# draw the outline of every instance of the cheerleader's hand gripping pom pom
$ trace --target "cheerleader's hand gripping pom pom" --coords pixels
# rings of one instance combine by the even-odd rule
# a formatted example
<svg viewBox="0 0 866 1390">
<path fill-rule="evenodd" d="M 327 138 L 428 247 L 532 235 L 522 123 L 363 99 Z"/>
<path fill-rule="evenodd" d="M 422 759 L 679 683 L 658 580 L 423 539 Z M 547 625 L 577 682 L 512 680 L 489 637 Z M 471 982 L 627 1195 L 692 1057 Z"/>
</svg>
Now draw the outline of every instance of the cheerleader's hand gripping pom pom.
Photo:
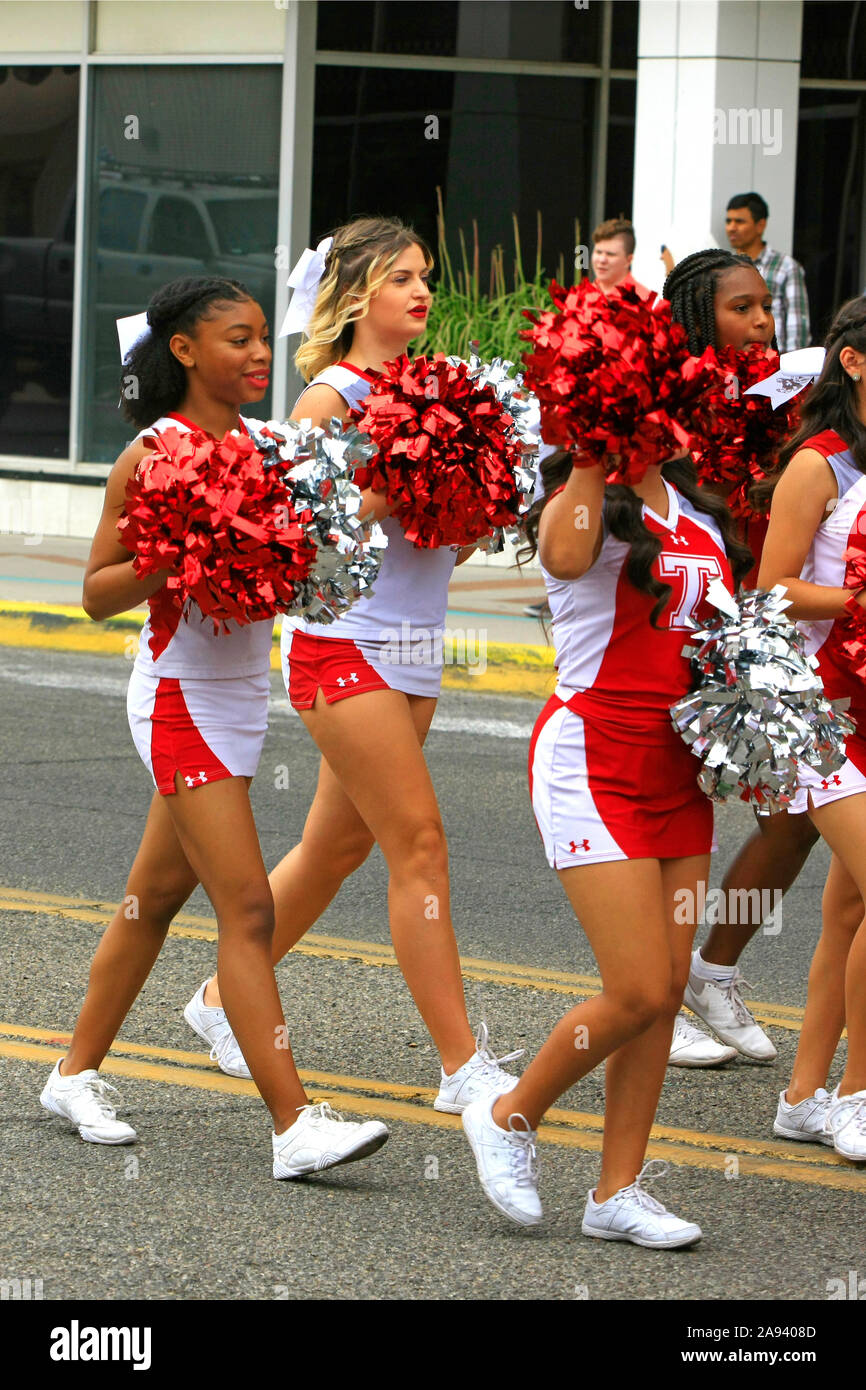
<svg viewBox="0 0 866 1390">
<path fill-rule="evenodd" d="M 742 800 L 777 811 L 788 805 L 796 792 L 798 760 L 826 777 L 839 770 L 845 760 L 845 741 L 855 727 L 841 710 L 846 702 L 826 700 L 815 660 L 806 655 L 803 636 L 784 613 L 789 604 L 784 587 L 744 592 L 735 600 L 719 581 L 712 581 L 706 597 L 722 611 L 693 634 L 694 645 L 684 648 L 698 678 L 697 689 L 671 706 L 673 725 L 704 765 L 698 777 L 699 786 L 713 801 L 723 801 L 736 791 Z"/>
<path fill-rule="evenodd" d="M 125 514 L 117 524 L 125 545 L 135 554 L 134 567 L 142 577 L 165 567 L 174 570 L 166 586 L 173 602 L 184 606 L 192 598 L 218 631 L 230 620 L 244 624 L 267 618 L 295 601 L 299 583 L 307 577 L 315 556 L 284 484 L 276 474 L 266 474 L 253 440 L 240 432 L 228 432 L 220 441 L 197 430 L 186 433 L 166 429 L 158 450 L 146 456 L 127 486 Z"/>
<path fill-rule="evenodd" d="M 193 600 L 218 631 L 230 620 L 244 624 L 273 617 L 277 612 L 294 613 L 337 607 L 338 594 L 346 607 L 360 592 L 360 576 L 343 574 L 358 563 L 358 524 L 350 517 L 342 527 L 342 504 L 357 512 L 361 494 L 344 476 L 352 461 L 341 468 L 328 462 L 327 477 L 309 465 L 317 449 L 308 447 L 298 462 L 308 467 L 296 481 L 284 470 L 268 466 L 254 438 L 232 431 L 218 441 L 200 431 L 185 433 L 166 429 L 159 449 L 145 458 L 128 486 L 125 513 L 117 525 L 126 546 L 134 552 L 134 568 L 142 576 L 164 568 L 173 569 L 151 615 L 157 627 L 170 623 L 172 610 L 189 618 L 189 600 Z M 365 581 L 378 563 L 364 569 Z"/>
<path fill-rule="evenodd" d="M 538 395 L 543 435 L 545 442 L 574 451 L 575 468 L 603 464 L 608 483 L 638 483 L 649 467 L 683 453 L 689 443 L 687 424 L 703 393 L 715 381 L 712 368 L 695 358 L 688 374 L 681 369 L 689 357 L 686 330 L 671 319 L 670 304 L 632 286 L 620 287 L 607 294 L 585 279 L 568 290 L 554 283 L 549 287 L 555 309 L 535 314 L 525 311 L 533 326 L 521 334 L 532 344 L 524 356 L 526 385 Z"/>
<path fill-rule="evenodd" d="M 264 461 L 266 471 L 281 478 L 290 495 L 308 544 L 316 551 L 308 575 L 299 582 L 294 602 L 280 611 L 303 616 L 318 623 L 329 624 L 345 614 L 360 597 L 371 593 L 388 541 L 378 522 L 358 520 L 362 502 L 361 490 L 353 479 L 353 472 L 372 457 L 376 448 L 353 427 L 347 427 L 335 416 L 326 428 L 312 427 L 311 421 L 245 421 Z"/>
<path fill-rule="evenodd" d="M 777 370 L 779 358 L 774 350 L 754 343 L 742 348 L 707 349 L 699 358 L 691 357 L 683 366 L 684 375 L 698 374 L 706 384 L 696 399 L 689 419 L 690 449 L 701 484 L 722 492 L 734 517 L 749 518 L 756 514 L 749 497 L 751 488 L 776 466 L 778 453 L 786 437 L 798 426 L 799 402 L 791 398 L 774 409 L 769 398 L 752 392 L 752 388 Z"/>
<path fill-rule="evenodd" d="M 517 527 L 528 509 L 534 484 L 539 439 L 532 426 L 537 424 L 537 406 L 520 379 L 508 376 L 511 363 L 498 358 L 486 365 L 474 354 L 468 362 L 438 354 L 409 361 L 406 356 L 386 364 L 361 408 L 351 413 L 357 427 L 375 446 L 375 455 L 354 476 L 359 485 L 385 494 L 408 539 L 419 548 L 472 544 L 501 528 Z"/>
</svg>

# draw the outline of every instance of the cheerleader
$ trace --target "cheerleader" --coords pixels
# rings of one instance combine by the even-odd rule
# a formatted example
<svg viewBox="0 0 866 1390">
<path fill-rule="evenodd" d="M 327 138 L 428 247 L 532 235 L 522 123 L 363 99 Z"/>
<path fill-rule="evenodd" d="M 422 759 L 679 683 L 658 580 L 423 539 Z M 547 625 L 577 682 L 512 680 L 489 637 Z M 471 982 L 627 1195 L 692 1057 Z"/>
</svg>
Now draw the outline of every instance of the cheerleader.
<svg viewBox="0 0 866 1390">
<path fill-rule="evenodd" d="M 537 720 L 529 751 L 530 795 L 549 864 L 555 869 L 599 965 L 602 994 L 578 1005 L 560 1020 L 511 1093 L 470 1105 L 462 1117 L 485 1194 L 500 1212 L 523 1225 L 540 1221 L 535 1145 L 537 1125 L 550 1106 L 582 1077 L 606 1060 L 606 1096 L 602 1164 L 598 1185 L 587 1197 L 582 1229 L 586 1235 L 662 1248 L 691 1244 L 702 1236 L 699 1226 L 669 1213 L 644 1185 L 659 1172 L 643 1162 L 686 980 L 694 925 L 679 924 L 675 896 L 706 879 L 713 836 L 713 807 L 697 787 L 694 759 L 671 726 L 669 705 L 692 686 L 689 660 L 681 654 L 692 621 L 700 622 L 713 611 L 704 596 L 709 580 L 719 578 L 730 591 L 751 562 L 722 500 L 698 489 L 693 465 L 682 457 L 651 468 L 634 486 L 606 486 L 602 466 L 573 468 L 571 458 L 558 453 L 544 463 L 544 499 L 529 514 L 530 545 L 538 549 L 552 613 L 558 686 Z M 590 526 L 576 530 L 575 517 L 590 518 Z"/>
<path fill-rule="evenodd" d="M 123 402 L 127 417 L 143 428 L 114 464 L 85 575 L 83 606 L 98 621 L 148 601 L 149 608 L 129 686 L 127 706 L 134 742 L 156 788 L 123 899 L 94 956 L 86 998 L 67 1054 L 55 1067 L 40 1097 L 43 1107 L 75 1124 L 82 1138 L 94 1143 L 123 1144 L 136 1140 L 135 1129 L 116 1118 L 116 1092 L 97 1071 L 153 966 L 172 920 L 200 881 L 217 912 L 225 1013 L 196 1007 L 190 1020 L 195 1027 L 205 1016 L 217 1057 L 235 1033 L 273 1121 L 273 1175 L 292 1178 L 374 1153 L 388 1138 L 383 1124 L 343 1122 L 327 1105 L 309 1105 L 289 1049 L 271 958 L 273 904 L 250 806 L 249 785 L 256 770 L 267 725 L 272 620 L 237 626 L 219 634 L 193 603 L 182 620 L 165 595 L 166 570 L 140 580 L 117 530 L 129 479 L 166 430 L 200 430 L 214 438 L 244 427 L 240 407 L 261 399 L 268 386 L 271 353 L 265 316 L 244 286 L 233 280 L 196 278 L 173 281 L 155 294 L 147 310 L 148 331 L 128 356 L 123 373 L 137 382 L 138 397 Z"/>
<path fill-rule="evenodd" d="M 824 898 L 822 933 L 812 961 L 805 1014 L 792 1078 L 780 1097 L 773 1131 L 786 1137 L 829 1144 L 848 1159 L 866 1160 L 866 925 L 862 916 L 866 892 L 866 688 L 841 647 L 852 634 L 849 614 L 861 624 L 866 616 L 866 588 L 855 593 L 844 586 L 846 549 L 866 530 L 866 300 L 858 298 L 840 308 L 827 335 L 825 365 L 803 406 L 803 425 L 781 453 L 779 473 L 767 482 L 773 502 L 760 572 L 760 586 L 785 585 L 792 605 L 787 611 L 805 635 L 807 652 L 815 655 L 828 698 L 850 698 L 848 713 L 857 727 L 846 743 L 846 761 L 838 773 L 825 778 L 802 766 L 794 809 L 807 815 L 834 854 Z M 848 1033 L 847 1059 L 841 1080 L 830 1095 L 826 1089 L 829 1069 L 844 1025 Z M 856 893 L 860 902 L 858 920 L 834 912 L 835 903 Z"/>
<path fill-rule="evenodd" d="M 684 1001 L 727 1046 L 721 1049 L 685 1019 L 678 1020 L 670 1060 L 672 1065 L 713 1065 L 733 1055 L 730 1048 L 755 1061 L 772 1062 L 777 1050 L 744 1002 L 741 988 L 748 983 L 738 969 L 739 957 L 760 926 L 760 920 L 737 923 L 733 909 L 712 924 L 705 944 L 694 952 Z M 663 294 L 671 303 L 672 316 L 688 330 L 690 351 L 698 355 L 707 347 L 742 349 L 751 343 L 775 345 L 771 294 L 750 258 L 711 248 L 683 259 L 666 279 Z M 793 809 L 770 816 L 756 813 L 756 829 L 727 870 L 722 882 L 724 904 L 752 901 L 756 889 L 760 903 L 779 901 L 795 881 L 819 835 L 808 817 Z M 844 874 L 836 873 L 827 881 L 827 905 L 852 932 L 863 915 L 858 892 Z M 767 522 L 752 516 L 745 524 L 745 538 L 757 561 L 743 587 L 755 587 Z"/>
<path fill-rule="evenodd" d="M 389 923 L 397 961 L 441 1058 L 441 1078 L 434 1108 L 457 1115 L 473 1099 L 498 1095 L 517 1083 L 498 1063 L 520 1056 L 520 1051 L 499 1059 L 490 1054 L 485 1023 L 474 1037 L 467 1017 L 458 952 L 451 920 L 446 840 L 434 789 L 422 751 L 441 687 L 443 634 L 448 586 L 459 553 L 451 547 L 420 549 L 408 542 L 380 493 L 365 492 L 365 505 L 382 523 L 389 542 L 373 592 L 325 630 L 311 623 L 282 624 L 283 673 L 289 698 L 322 753 L 317 788 L 300 841 L 269 876 L 277 914 L 272 957 L 278 962 L 319 918 L 346 879 L 379 843 L 389 871 Z M 314 306 L 295 362 L 308 384 L 294 407 L 293 417 L 321 424 L 362 404 L 378 371 L 424 330 L 430 303 L 431 253 L 416 233 L 393 218 L 356 218 L 303 258 L 311 277 L 297 288 Z M 222 974 L 204 987 L 203 1002 L 219 1004 Z"/>
</svg>

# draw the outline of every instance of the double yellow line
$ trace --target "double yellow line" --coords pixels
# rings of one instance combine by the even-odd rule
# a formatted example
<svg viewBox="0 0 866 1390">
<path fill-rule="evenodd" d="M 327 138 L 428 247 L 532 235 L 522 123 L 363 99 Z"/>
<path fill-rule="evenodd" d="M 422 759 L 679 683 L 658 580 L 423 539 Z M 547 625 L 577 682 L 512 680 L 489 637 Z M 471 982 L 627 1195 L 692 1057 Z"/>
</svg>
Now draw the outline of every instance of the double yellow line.
<svg viewBox="0 0 866 1390">
<path fill-rule="evenodd" d="M 601 991 L 601 982 L 598 977 L 532 966 L 465 956 L 461 956 L 461 969 L 465 979 L 587 998 Z M 0 885 L 0 911 L 30 913 L 106 925 L 117 909 L 117 904 L 36 892 Z M 351 960 L 370 966 L 398 966 L 392 947 L 384 944 L 309 932 L 293 949 L 295 953 L 322 958 Z M 748 1005 L 759 1022 L 794 1031 L 802 1029 L 803 1008 L 749 1000 Z M 180 913 L 174 920 L 169 935 L 215 942 L 218 934 L 213 918 Z"/>
<path fill-rule="evenodd" d="M 866 1174 L 825 1147 L 702 1132 L 655 1124 L 647 1148 L 647 1158 L 663 1158 L 677 1165 L 722 1172 L 726 1177 L 757 1176 L 866 1194 Z M 436 1092 L 431 1088 L 301 1069 L 300 1078 L 310 1093 L 341 1108 L 380 1119 L 451 1130 L 460 1129 L 459 1117 L 440 1113 L 431 1108 Z M 253 1082 L 223 1075 L 205 1054 L 143 1045 L 117 1039 L 101 1068 L 101 1073 L 229 1095 L 258 1097 Z M 50 1066 L 66 1052 L 71 1036 L 61 1031 L 3 1022 L 0 1026 L 0 1056 Z M 596 1153 L 602 1148 L 603 1116 L 553 1107 L 539 1131 L 541 1142 Z"/>
<path fill-rule="evenodd" d="M 728 1177 L 752 1175 L 847 1191 L 866 1192 L 866 1173 L 823 1146 L 791 1143 L 772 1138 L 757 1139 L 658 1125 L 652 1128 L 647 1155 L 690 1167 L 718 1171 Z M 459 1118 L 433 1111 L 433 1088 L 301 1069 L 302 1083 L 319 1098 L 362 1115 L 441 1129 L 459 1129 Z M 254 1083 L 226 1076 L 202 1053 L 142 1045 L 117 1039 L 102 1067 L 103 1073 L 223 1094 L 256 1097 Z M 461 959 L 465 978 L 585 997 L 601 989 L 597 977 L 474 958 Z M 0 911 L 47 915 L 104 926 L 115 910 L 114 904 L 0 886 Z M 67 1049 L 71 1035 L 55 1030 L 8 1022 L 0 1024 L 0 1057 L 50 1065 Z M 601 1151 L 604 1116 L 555 1107 L 549 1111 L 540 1131 L 541 1141 L 589 1152 Z M 397 966 L 392 949 L 382 944 L 309 933 L 295 949 L 303 954 L 358 962 L 370 966 Z M 803 1010 L 786 1006 L 754 1003 L 750 1006 L 761 1021 L 798 1031 Z M 186 915 L 178 917 L 170 930 L 176 936 L 215 942 L 217 933 L 211 918 Z"/>
</svg>

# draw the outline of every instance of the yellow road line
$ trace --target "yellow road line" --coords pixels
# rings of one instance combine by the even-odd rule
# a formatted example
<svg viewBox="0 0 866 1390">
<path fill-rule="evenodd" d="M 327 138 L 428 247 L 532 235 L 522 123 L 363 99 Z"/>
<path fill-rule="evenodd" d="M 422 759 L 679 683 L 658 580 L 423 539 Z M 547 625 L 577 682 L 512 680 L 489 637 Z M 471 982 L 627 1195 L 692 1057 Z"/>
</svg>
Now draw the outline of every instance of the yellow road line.
<svg viewBox="0 0 866 1390">
<path fill-rule="evenodd" d="M 745 1141 L 730 1137 L 725 1153 L 683 1143 L 673 1143 L 657 1137 L 654 1129 L 645 1155 L 649 1158 L 663 1158 L 676 1165 L 730 1172 L 730 1159 L 736 1156 L 739 1175 L 751 1175 L 854 1192 L 866 1192 L 866 1174 L 829 1152 L 820 1162 L 806 1162 L 804 1154 L 791 1158 L 768 1158 L 744 1150 Z M 254 1084 L 216 1072 L 109 1056 L 100 1070 L 105 1073 L 224 1094 L 256 1096 Z M 318 1099 L 327 1100 L 359 1113 L 385 1119 L 452 1130 L 460 1128 L 460 1118 L 406 1102 L 354 1094 L 315 1081 L 315 1074 L 301 1072 L 301 1079 L 314 1082 Z M 602 1141 L 601 1132 L 586 1132 L 560 1124 L 546 1123 L 538 1129 L 541 1141 L 589 1152 L 600 1152 Z M 12 1042 L 0 1042 L 0 1057 L 49 1064 L 62 1056 L 62 1047 Z M 419 1088 L 418 1093 L 432 1094 L 428 1088 Z M 551 1111 L 553 1117 L 564 1112 Z"/>
<path fill-rule="evenodd" d="M 0 600 L 0 645 L 80 652 L 103 656 L 123 655 L 131 658 L 135 654 L 145 611 L 137 610 L 97 623 L 89 619 L 80 607 Z M 443 682 L 444 687 L 488 693 L 500 693 L 544 699 L 552 693 L 555 681 L 553 648 L 531 644 L 487 643 L 483 646 L 484 668 L 465 664 L 465 649 L 451 636 L 445 640 Z M 270 657 L 271 670 L 280 670 L 280 625 L 277 621 Z"/>
<path fill-rule="evenodd" d="M 717 1149 L 728 1155 L 733 1152 L 788 1159 L 793 1156 L 800 1161 L 813 1164 L 837 1166 L 846 1162 L 828 1148 L 803 1143 L 793 1150 L 791 1143 L 771 1138 L 754 1139 L 656 1124 L 651 1131 L 651 1138 L 666 1141 L 681 1142 L 707 1149 Z M 305 1084 L 372 1093 L 399 1099 L 419 1099 L 431 1105 L 437 1093 L 433 1087 L 382 1081 L 376 1078 L 358 1077 L 302 1069 L 298 1073 Z M 208 1069 L 219 1076 L 218 1065 L 203 1053 L 137 1044 L 117 1038 L 110 1050 L 110 1056 L 128 1056 Z M 0 1036 L 36 1041 L 58 1047 L 68 1047 L 72 1035 L 61 1031 L 9 1023 L 0 1023 Z M 550 1123 L 580 1130 L 602 1132 L 604 1116 L 588 1112 L 577 1112 L 553 1106 L 546 1114 Z M 257 1094 L 252 1082 L 245 1082 L 249 1094 Z"/>
<path fill-rule="evenodd" d="M 587 998 L 600 992 L 602 981 L 597 977 L 532 966 L 461 956 L 461 968 L 464 978 L 482 982 L 521 987 Z M 117 909 L 115 904 L 0 886 L 0 910 L 27 912 L 106 924 Z M 309 932 L 293 949 L 298 954 L 320 958 L 353 960 L 366 965 L 397 967 L 397 961 L 392 948 L 384 944 Z M 801 1007 L 746 1000 L 758 1022 L 797 1032 L 801 1031 L 803 1011 Z M 214 919 L 191 914 L 180 914 L 174 919 L 169 934 L 181 938 L 217 941 L 217 932 Z"/>
</svg>

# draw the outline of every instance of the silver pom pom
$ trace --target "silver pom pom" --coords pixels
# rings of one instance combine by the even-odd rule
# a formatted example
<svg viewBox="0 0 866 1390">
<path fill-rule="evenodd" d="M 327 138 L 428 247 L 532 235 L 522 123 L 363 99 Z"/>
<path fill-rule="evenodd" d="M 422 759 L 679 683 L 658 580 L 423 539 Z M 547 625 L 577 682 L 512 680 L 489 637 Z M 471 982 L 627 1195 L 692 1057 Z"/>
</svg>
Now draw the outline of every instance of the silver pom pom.
<svg viewBox="0 0 866 1390">
<path fill-rule="evenodd" d="M 312 426 L 310 421 L 261 421 L 244 419 L 266 467 L 277 468 L 291 496 L 293 506 L 301 517 L 307 539 L 318 551 L 309 577 L 300 585 L 296 601 L 282 612 L 327 625 L 343 615 L 363 595 L 371 592 L 388 542 L 378 522 L 358 521 L 362 492 L 351 479 L 355 465 L 366 462 L 376 451 L 372 442 L 352 427 L 345 427 L 335 416 L 326 429 Z"/>
<path fill-rule="evenodd" d="M 722 612 L 693 634 L 694 645 L 682 649 L 690 657 L 699 682 L 697 689 L 671 706 L 672 723 L 703 764 L 697 783 L 712 800 L 723 801 L 735 791 L 741 799 L 777 811 L 788 805 L 796 792 L 798 761 L 827 777 L 845 762 L 845 741 L 855 727 L 842 711 L 847 702 L 826 700 L 815 657 L 806 656 L 803 636 L 783 611 L 790 606 L 784 586 L 742 593 L 734 600 L 718 579 L 709 586 L 707 596 Z"/>
<path fill-rule="evenodd" d="M 517 523 L 506 528 L 496 528 L 489 538 L 485 538 L 478 544 L 492 554 L 504 549 L 504 536 L 508 535 L 514 539 L 523 539 L 519 523 L 532 504 L 539 462 L 540 436 L 540 408 L 536 395 L 523 386 L 523 374 L 509 375 L 514 362 L 498 357 L 485 364 L 477 353 L 478 343 L 473 341 L 468 362 L 468 377 L 477 387 L 490 386 L 514 422 L 514 435 L 521 447 L 521 460 L 515 470 L 515 482 L 520 494 Z M 456 356 L 449 356 L 446 361 L 455 366 L 465 360 Z"/>
</svg>

